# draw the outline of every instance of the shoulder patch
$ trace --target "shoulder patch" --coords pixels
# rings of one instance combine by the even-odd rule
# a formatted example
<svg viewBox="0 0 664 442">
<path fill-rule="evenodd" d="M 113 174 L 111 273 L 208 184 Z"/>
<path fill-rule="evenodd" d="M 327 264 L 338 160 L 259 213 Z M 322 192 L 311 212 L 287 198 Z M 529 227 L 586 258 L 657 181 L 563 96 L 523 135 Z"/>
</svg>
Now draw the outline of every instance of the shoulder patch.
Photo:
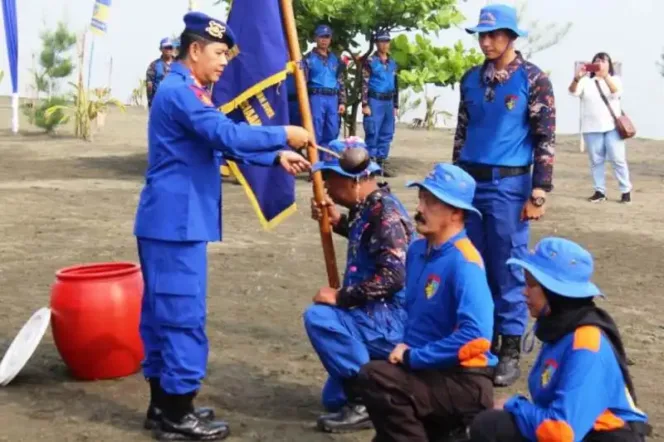
<svg viewBox="0 0 664 442">
<path fill-rule="evenodd" d="M 462 238 L 454 242 L 454 245 L 459 251 L 462 255 L 466 261 L 474 263 L 478 265 L 482 268 L 484 268 L 483 260 L 479 252 L 476 248 L 472 243 L 469 238 Z"/>
<path fill-rule="evenodd" d="M 599 327 L 590 325 L 577 328 L 574 333 L 573 344 L 573 350 L 587 350 L 593 352 L 598 352 L 600 348 L 602 334 Z"/>
</svg>

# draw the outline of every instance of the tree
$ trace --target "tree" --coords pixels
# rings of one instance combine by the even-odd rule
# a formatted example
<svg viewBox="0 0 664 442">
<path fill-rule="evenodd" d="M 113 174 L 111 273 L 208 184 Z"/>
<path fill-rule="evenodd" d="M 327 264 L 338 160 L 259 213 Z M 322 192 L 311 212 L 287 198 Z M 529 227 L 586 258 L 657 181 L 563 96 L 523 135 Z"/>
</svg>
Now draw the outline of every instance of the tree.
<svg viewBox="0 0 664 442">
<path fill-rule="evenodd" d="M 527 9 L 527 0 L 521 0 L 518 2 L 517 15 L 518 22 L 528 31 L 528 35 L 520 46 L 520 50 L 525 58 L 529 59 L 536 53 L 543 51 L 556 45 L 568 34 L 572 26 L 571 21 L 563 24 L 553 23 L 547 23 L 543 24 L 538 20 L 533 20 L 524 24 L 524 21 Z"/>
<path fill-rule="evenodd" d="M 350 136 L 355 134 L 358 111 L 361 101 L 362 65 L 375 49 L 375 42 L 374 38 L 376 31 L 383 30 L 395 33 L 416 30 L 426 34 L 433 34 L 461 23 L 465 19 L 456 7 L 457 0 L 293 0 L 293 5 L 301 47 L 305 49 L 312 40 L 313 32 L 317 24 L 326 23 L 333 29 L 333 48 L 336 52 L 350 54 L 350 60 L 346 68 L 347 108 L 345 119 Z M 216 3 L 228 3 L 228 0 L 221 0 Z"/>
<path fill-rule="evenodd" d="M 399 93 L 399 107 L 397 113 L 397 121 L 401 122 L 403 118 L 406 113 L 419 107 L 421 103 L 421 98 L 413 99 L 411 90 L 406 89 Z"/>
</svg>

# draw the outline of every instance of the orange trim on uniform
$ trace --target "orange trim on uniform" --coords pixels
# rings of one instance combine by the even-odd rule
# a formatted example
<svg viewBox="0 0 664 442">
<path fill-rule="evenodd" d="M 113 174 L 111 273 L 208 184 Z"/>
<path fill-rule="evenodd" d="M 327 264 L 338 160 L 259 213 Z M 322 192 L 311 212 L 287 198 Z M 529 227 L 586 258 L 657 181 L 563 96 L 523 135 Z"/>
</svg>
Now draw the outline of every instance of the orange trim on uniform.
<svg viewBox="0 0 664 442">
<path fill-rule="evenodd" d="M 458 249 L 466 260 L 470 262 L 478 264 L 480 267 L 484 268 L 484 263 L 480 253 L 472 243 L 469 238 L 462 238 L 454 242 L 454 246 Z"/>
<path fill-rule="evenodd" d="M 588 325 L 577 328 L 574 333 L 573 346 L 573 350 L 587 350 L 593 352 L 599 352 L 601 341 L 601 330 L 595 326 Z"/>
<path fill-rule="evenodd" d="M 466 367 L 486 367 L 488 364 L 488 360 L 486 353 L 490 350 L 491 344 L 486 338 L 477 338 L 467 343 L 460 348 L 458 352 L 458 356 L 461 366 Z"/>
<path fill-rule="evenodd" d="M 596 431 L 610 431 L 622 428 L 625 426 L 625 421 L 611 412 L 608 408 L 598 417 L 594 424 L 593 429 Z"/>
<path fill-rule="evenodd" d="M 574 442 L 574 432 L 570 425 L 565 421 L 546 419 L 538 427 L 536 431 L 536 437 L 538 442 Z"/>
</svg>

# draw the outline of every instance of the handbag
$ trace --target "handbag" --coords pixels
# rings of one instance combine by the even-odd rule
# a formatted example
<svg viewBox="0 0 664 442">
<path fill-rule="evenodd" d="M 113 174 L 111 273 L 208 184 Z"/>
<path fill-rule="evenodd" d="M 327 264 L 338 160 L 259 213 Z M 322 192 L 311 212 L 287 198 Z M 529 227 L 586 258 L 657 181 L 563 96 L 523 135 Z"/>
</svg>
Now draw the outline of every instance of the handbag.
<svg viewBox="0 0 664 442">
<path fill-rule="evenodd" d="M 622 139 L 628 139 L 634 137 L 636 134 L 636 129 L 629 117 L 623 112 L 621 112 L 621 116 L 617 117 L 614 112 L 598 81 L 596 79 L 595 83 L 603 100 L 607 107 L 610 113 L 614 120 L 616 128 L 619 134 Z"/>
</svg>

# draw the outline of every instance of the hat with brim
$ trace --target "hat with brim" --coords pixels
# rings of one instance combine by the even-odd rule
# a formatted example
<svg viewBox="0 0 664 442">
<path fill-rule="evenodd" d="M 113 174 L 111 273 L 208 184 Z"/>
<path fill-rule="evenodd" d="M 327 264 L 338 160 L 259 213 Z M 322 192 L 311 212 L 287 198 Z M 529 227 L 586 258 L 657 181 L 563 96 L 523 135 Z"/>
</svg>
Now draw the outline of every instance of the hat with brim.
<svg viewBox="0 0 664 442">
<path fill-rule="evenodd" d="M 409 181 L 405 186 L 409 188 L 416 187 L 420 187 L 425 189 L 435 196 L 439 200 L 453 207 L 471 212 L 477 215 L 481 218 L 482 216 L 478 209 L 474 207 L 469 203 L 441 189 L 433 183 L 428 183 L 426 179 L 419 181 Z"/>
<path fill-rule="evenodd" d="M 587 298 L 599 296 L 604 297 L 599 288 L 591 280 L 593 269 L 593 261 L 590 253 L 577 244 L 567 239 L 550 237 L 542 239 L 536 247 L 535 251 L 522 258 L 511 258 L 507 260 L 507 265 L 514 265 L 522 268 L 530 273 L 534 279 L 547 289 L 559 296 L 569 298 Z"/>
<path fill-rule="evenodd" d="M 372 161 L 369 164 L 363 171 L 354 174 L 346 171 L 340 166 L 339 160 L 324 161 L 319 161 L 312 166 L 312 172 L 323 171 L 332 171 L 342 176 L 355 179 L 365 177 L 380 172 L 381 168 L 376 162 Z"/>
<path fill-rule="evenodd" d="M 489 5 L 481 9 L 480 14 L 479 21 L 477 25 L 473 27 L 466 28 L 466 31 L 470 34 L 491 32 L 502 29 L 513 31 L 519 37 L 525 37 L 529 34 L 518 27 L 518 21 L 516 9 L 511 6 L 498 4 Z"/>
</svg>

